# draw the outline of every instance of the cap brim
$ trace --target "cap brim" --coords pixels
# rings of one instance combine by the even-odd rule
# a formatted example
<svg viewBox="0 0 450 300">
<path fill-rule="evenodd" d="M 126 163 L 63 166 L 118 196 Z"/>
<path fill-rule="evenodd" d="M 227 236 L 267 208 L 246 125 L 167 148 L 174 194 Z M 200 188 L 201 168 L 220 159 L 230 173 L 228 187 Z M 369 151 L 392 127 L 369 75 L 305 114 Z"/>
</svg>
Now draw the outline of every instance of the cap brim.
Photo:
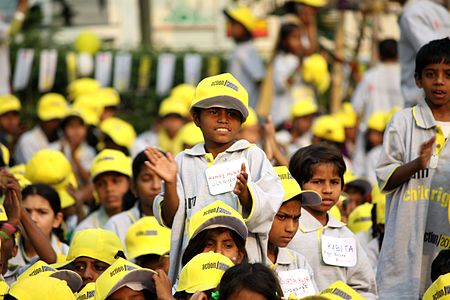
<svg viewBox="0 0 450 300">
<path fill-rule="evenodd" d="M 135 269 L 137 270 L 133 270 L 128 273 L 114 285 L 107 295 L 106 298 L 122 287 L 129 283 L 137 282 L 142 284 L 145 288 L 151 291 L 155 291 L 155 287 L 152 278 L 155 273 L 156 275 L 156 272 L 152 270 L 148 269 Z"/>
<path fill-rule="evenodd" d="M 197 235 L 202 231 L 208 229 L 216 228 L 220 227 L 224 227 L 234 231 L 246 241 L 248 234 L 248 230 L 245 223 L 239 222 L 235 217 L 227 216 L 218 216 L 209 219 L 200 225 L 197 229 L 193 234 L 191 238 L 195 237 Z"/>
<path fill-rule="evenodd" d="M 302 206 L 316 206 L 321 204 L 322 200 L 321 196 L 317 192 L 310 190 L 303 190 L 296 196 L 299 196 L 301 200 Z"/>
<path fill-rule="evenodd" d="M 75 272 L 70 270 L 59 270 L 50 275 L 50 276 L 58 279 L 66 281 L 72 292 L 77 292 L 81 287 L 83 283 L 83 281 L 81 277 Z"/>
<path fill-rule="evenodd" d="M 240 100 L 233 97 L 227 96 L 217 96 L 219 97 L 214 97 L 201 100 L 197 103 L 193 104 L 191 108 L 196 107 L 205 109 L 215 107 L 230 109 L 233 109 L 238 111 L 242 114 L 244 122 L 248 116 L 249 113 L 247 108 Z"/>
<path fill-rule="evenodd" d="M 352 187 L 360 189 L 366 194 L 371 192 L 372 188 L 370 184 L 367 180 L 361 179 L 356 179 L 346 183 L 347 188 L 348 187 Z"/>
</svg>

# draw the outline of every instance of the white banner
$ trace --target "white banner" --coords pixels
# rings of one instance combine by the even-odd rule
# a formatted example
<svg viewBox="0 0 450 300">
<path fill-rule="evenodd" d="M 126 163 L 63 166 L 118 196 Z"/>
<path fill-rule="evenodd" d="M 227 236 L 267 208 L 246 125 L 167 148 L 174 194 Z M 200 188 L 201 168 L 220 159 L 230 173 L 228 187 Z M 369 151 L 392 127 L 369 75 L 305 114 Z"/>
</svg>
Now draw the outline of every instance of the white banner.
<svg viewBox="0 0 450 300">
<path fill-rule="evenodd" d="M 10 88 L 10 70 L 9 53 L 9 49 L 7 44 L 5 43 L 0 43 L 0 95 L 5 94 L 11 93 Z"/>
<path fill-rule="evenodd" d="M 89 53 L 84 52 L 80 52 L 77 56 L 77 67 L 78 75 L 82 77 L 86 77 L 90 76 L 93 72 L 94 68 L 94 60 L 93 56 Z"/>
<path fill-rule="evenodd" d="M 200 80 L 201 77 L 202 61 L 201 55 L 197 54 L 186 54 L 184 58 L 184 82 L 188 84 L 195 85 L 193 86 L 197 85 Z"/>
<path fill-rule="evenodd" d="M 119 93 L 125 91 L 129 89 L 130 78 L 131 74 L 131 65 L 132 59 L 131 54 L 126 52 L 116 53 L 114 64 L 115 64 L 114 69 L 114 82 L 113 86 Z"/>
<path fill-rule="evenodd" d="M 51 90 L 54 84 L 55 76 L 56 72 L 57 60 L 58 55 L 56 49 L 45 49 L 41 51 L 40 57 L 39 74 L 39 80 L 38 87 L 40 92 L 46 92 Z"/>
<path fill-rule="evenodd" d="M 110 86 L 111 82 L 112 62 L 112 53 L 110 52 L 100 52 L 96 54 L 95 63 L 95 79 L 99 82 L 102 87 L 106 87 Z"/>
<path fill-rule="evenodd" d="M 175 54 L 167 53 L 159 55 L 158 59 L 156 83 L 156 93 L 161 96 L 168 94 L 173 85 L 176 58 Z"/>
<path fill-rule="evenodd" d="M 22 90 L 27 87 L 30 77 L 34 55 L 34 49 L 19 49 L 17 56 L 17 60 L 14 73 L 13 83 L 13 87 L 15 91 Z"/>
</svg>

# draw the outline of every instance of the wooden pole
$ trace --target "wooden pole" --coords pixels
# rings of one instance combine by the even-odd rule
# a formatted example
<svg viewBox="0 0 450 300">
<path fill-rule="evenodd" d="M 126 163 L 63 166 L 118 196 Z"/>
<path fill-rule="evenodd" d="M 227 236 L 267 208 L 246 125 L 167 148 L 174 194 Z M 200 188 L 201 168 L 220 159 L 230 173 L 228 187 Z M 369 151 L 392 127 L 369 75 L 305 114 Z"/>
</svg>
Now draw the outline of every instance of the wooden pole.
<svg viewBox="0 0 450 300">
<path fill-rule="evenodd" d="M 341 10 L 339 13 L 338 23 L 336 27 L 335 38 L 335 56 L 336 58 L 333 64 L 332 77 L 332 86 L 330 102 L 330 113 L 334 113 L 338 111 L 340 107 L 342 96 L 343 70 L 342 61 L 344 57 L 344 21 L 345 11 Z"/>
</svg>

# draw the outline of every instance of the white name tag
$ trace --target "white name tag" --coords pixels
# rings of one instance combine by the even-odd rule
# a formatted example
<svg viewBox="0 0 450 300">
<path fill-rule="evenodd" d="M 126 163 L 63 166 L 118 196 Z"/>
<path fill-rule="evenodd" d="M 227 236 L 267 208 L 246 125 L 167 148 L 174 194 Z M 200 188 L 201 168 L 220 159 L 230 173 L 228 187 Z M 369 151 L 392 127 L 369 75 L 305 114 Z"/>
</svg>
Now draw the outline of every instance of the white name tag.
<svg viewBox="0 0 450 300">
<path fill-rule="evenodd" d="M 278 276 L 280 281 L 280 285 L 284 294 L 286 298 L 292 298 L 293 295 L 298 299 L 308 296 L 316 294 L 314 286 L 307 270 L 305 269 L 294 269 L 296 270 L 282 271 L 278 272 Z"/>
<path fill-rule="evenodd" d="M 216 195 L 229 192 L 233 190 L 236 184 L 237 177 L 241 171 L 242 162 L 246 167 L 246 172 L 249 173 L 248 163 L 245 158 L 241 158 L 229 162 L 223 163 L 209 167 L 206 171 L 206 176 L 210 193 L 213 195 Z M 250 175 L 248 180 L 250 182 Z"/>
<path fill-rule="evenodd" d="M 321 246 L 322 258 L 325 264 L 344 267 L 352 267 L 356 265 L 357 261 L 357 253 L 356 240 L 353 238 L 338 238 L 326 235 L 322 235 L 321 240 Z"/>
<path fill-rule="evenodd" d="M 434 155 L 431 155 L 429 163 L 429 167 L 433 169 L 437 168 L 439 159 L 439 156 L 436 154 L 432 154 Z"/>
</svg>

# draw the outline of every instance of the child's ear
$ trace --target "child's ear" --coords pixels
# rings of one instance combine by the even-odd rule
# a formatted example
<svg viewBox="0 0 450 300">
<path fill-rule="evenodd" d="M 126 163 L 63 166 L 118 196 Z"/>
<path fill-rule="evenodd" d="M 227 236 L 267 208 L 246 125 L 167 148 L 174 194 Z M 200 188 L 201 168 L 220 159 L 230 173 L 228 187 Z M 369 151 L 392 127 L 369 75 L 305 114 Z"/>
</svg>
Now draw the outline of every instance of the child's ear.
<svg viewBox="0 0 450 300">
<path fill-rule="evenodd" d="M 200 118 L 198 113 L 194 112 L 192 115 L 193 119 L 193 121 L 197 127 L 200 127 Z"/>
<path fill-rule="evenodd" d="M 58 212 L 55 217 L 52 228 L 58 228 L 61 224 L 63 220 L 63 216 L 62 212 Z"/>
<path fill-rule="evenodd" d="M 130 190 L 133 195 L 137 198 L 138 198 L 137 189 L 137 187 L 135 181 L 131 181 L 130 186 Z"/>
<path fill-rule="evenodd" d="M 415 75 L 414 76 L 417 87 L 421 88 L 423 87 L 422 84 L 422 78 L 420 74 L 415 73 Z"/>
</svg>

